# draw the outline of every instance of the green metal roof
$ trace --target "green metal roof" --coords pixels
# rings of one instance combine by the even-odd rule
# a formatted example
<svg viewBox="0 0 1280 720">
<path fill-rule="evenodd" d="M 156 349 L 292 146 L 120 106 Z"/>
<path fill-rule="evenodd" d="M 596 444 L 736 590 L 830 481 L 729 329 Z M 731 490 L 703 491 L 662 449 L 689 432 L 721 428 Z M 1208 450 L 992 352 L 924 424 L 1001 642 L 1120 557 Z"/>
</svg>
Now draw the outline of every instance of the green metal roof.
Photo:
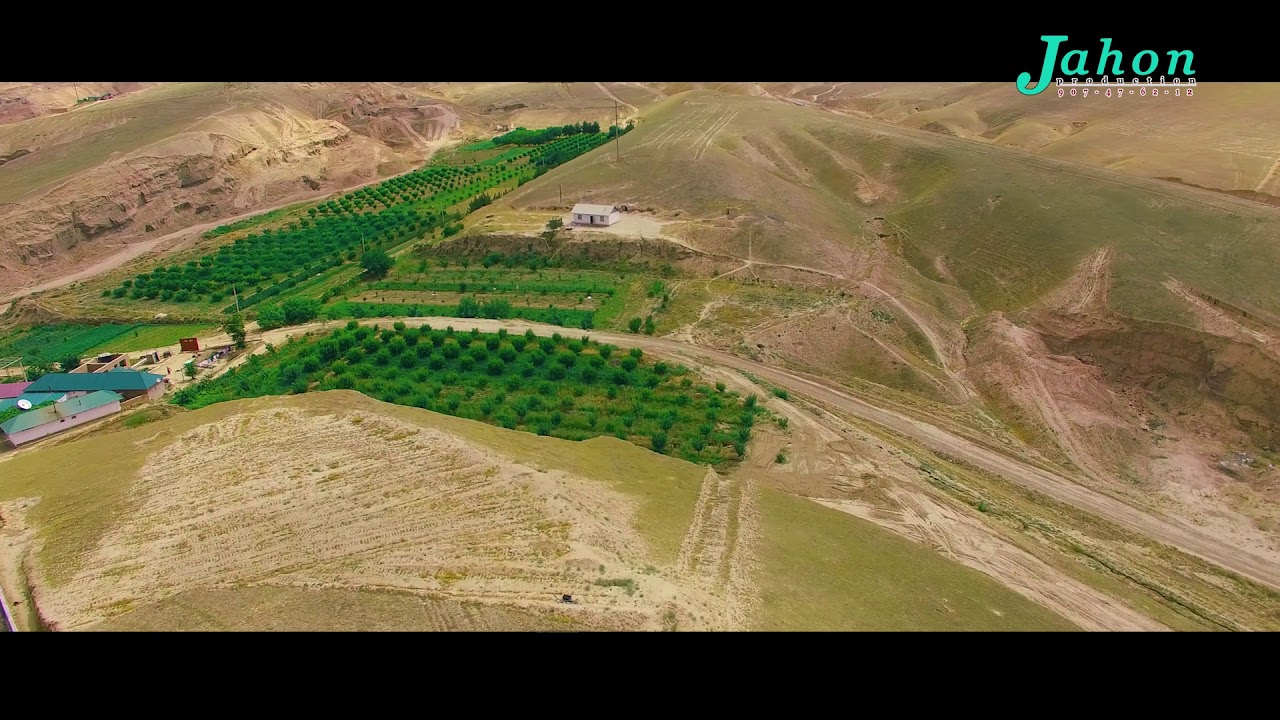
<svg viewBox="0 0 1280 720">
<path fill-rule="evenodd" d="M 16 406 L 18 401 L 24 399 L 32 403 L 33 406 L 39 405 L 51 400 L 55 400 L 66 394 L 64 393 L 24 393 L 15 398 L 0 399 L 0 411 Z"/>
<path fill-rule="evenodd" d="M 108 390 L 114 391 L 131 390 L 147 390 L 163 380 L 163 376 L 131 370 L 121 370 L 102 373 L 52 373 L 39 378 L 24 390 L 29 393 L 44 392 L 62 392 Z"/>
<path fill-rule="evenodd" d="M 0 430 L 9 435 L 85 412 L 124 399 L 119 394 L 108 391 L 97 391 L 58 403 L 30 410 L 0 424 Z"/>
</svg>

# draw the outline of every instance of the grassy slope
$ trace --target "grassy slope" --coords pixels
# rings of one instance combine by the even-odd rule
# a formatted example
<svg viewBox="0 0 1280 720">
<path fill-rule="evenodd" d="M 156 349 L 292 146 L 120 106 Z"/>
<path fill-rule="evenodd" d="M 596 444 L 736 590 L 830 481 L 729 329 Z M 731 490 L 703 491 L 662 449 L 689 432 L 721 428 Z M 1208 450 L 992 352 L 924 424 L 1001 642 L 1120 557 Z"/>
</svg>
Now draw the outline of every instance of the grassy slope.
<svg viewBox="0 0 1280 720">
<path fill-rule="evenodd" d="M 219 404 L 165 420 L 20 454 L 1 464 L 0 501 L 39 496 L 42 500 L 28 514 L 44 544 L 38 557 L 53 583 L 64 580 L 76 571 L 81 553 L 90 551 L 116 520 L 130 511 L 128 493 L 133 477 L 149 455 L 194 427 L 262 405 L 296 406 L 322 411 L 366 409 L 453 433 L 534 466 L 562 470 L 600 481 L 641 501 L 636 528 L 653 545 L 655 563 L 671 563 L 689 524 L 705 469 L 607 437 L 579 443 L 494 428 L 481 423 L 373 401 L 357 393 L 339 391 Z M 760 622 L 762 627 L 811 629 L 873 628 L 1028 629 L 1065 627 L 1062 621 L 979 574 L 858 519 L 767 489 L 761 503 L 764 526 L 759 550 L 766 603 Z M 197 611 L 215 600 L 202 590 L 114 620 L 109 628 L 175 627 L 267 629 L 250 615 L 234 615 L 196 622 Z M 415 607 L 421 600 L 374 598 L 383 610 L 365 609 L 358 622 L 377 628 L 388 622 L 379 612 L 403 614 L 409 626 L 424 612 Z M 283 608 L 302 602 L 300 598 L 249 593 L 244 601 L 248 606 Z M 355 596 L 333 596 L 332 602 L 350 604 Z M 942 597 L 954 613 L 938 614 Z M 290 628 L 287 617 L 271 627 Z M 509 617 L 509 625 L 519 626 L 524 620 Z M 109 455 L 111 463 L 92 462 Z"/>
<path fill-rule="evenodd" d="M 966 84 L 894 84 L 889 86 L 852 83 L 822 98 L 824 104 L 916 128 L 935 123 L 960 136 L 993 143 L 1023 146 L 1043 155 L 1069 159 L 1149 177 L 1177 177 L 1201 185 L 1228 190 L 1256 188 L 1275 160 L 1275 120 L 1280 114 L 1280 93 L 1272 83 L 1209 83 L 1198 86 L 1196 97 L 1056 97 L 1056 88 L 1039 96 L 1026 97 L 1010 91 L 1008 82 Z M 1274 194 L 1280 191 L 1280 177 L 1273 176 L 1261 190 Z"/>
<path fill-rule="evenodd" d="M 1075 626 L 1054 613 L 1031 602 L 975 570 L 958 565 L 930 549 L 854 517 L 771 488 L 763 488 L 760 506 L 762 534 L 768 539 L 759 553 L 759 574 L 763 604 L 756 626 L 763 630 L 832 630 L 855 631 L 925 630 L 1072 630 Z"/>
</svg>

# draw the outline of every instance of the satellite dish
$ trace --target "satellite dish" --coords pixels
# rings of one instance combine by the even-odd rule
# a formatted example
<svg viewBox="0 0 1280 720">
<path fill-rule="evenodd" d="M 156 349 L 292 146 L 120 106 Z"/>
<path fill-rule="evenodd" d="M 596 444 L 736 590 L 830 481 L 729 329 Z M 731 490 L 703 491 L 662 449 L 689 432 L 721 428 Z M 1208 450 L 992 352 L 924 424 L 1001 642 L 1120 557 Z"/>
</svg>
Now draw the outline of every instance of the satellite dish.
<svg viewBox="0 0 1280 720">
<path fill-rule="evenodd" d="M 22 410 L 29 410 L 32 408 L 32 404 L 29 400 L 23 399 L 19 399 L 17 402 L 17 406 Z"/>
</svg>

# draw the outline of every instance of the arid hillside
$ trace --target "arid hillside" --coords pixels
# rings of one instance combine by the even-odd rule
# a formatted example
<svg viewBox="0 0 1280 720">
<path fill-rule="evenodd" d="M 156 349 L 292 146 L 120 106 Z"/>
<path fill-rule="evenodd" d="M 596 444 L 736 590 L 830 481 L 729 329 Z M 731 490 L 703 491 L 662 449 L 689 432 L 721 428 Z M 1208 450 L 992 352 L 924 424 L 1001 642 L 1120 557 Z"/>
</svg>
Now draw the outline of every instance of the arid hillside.
<svg viewBox="0 0 1280 720">
<path fill-rule="evenodd" d="M 383 403 L 346 390 L 221 404 L 128 429 L 124 427 L 0 460 L 0 578 L 14 595 L 20 587 L 40 611 L 31 621 L 56 630 L 498 630 L 921 629 L 1073 629 L 1072 623 L 983 575 L 849 515 L 643 449 L 610 437 L 574 443 Z M 858 567 L 838 555 L 817 556 L 798 569 L 790 559 L 813 550 L 804 530 L 835 532 L 845 551 L 873 558 Z M 109 467 L 66 459 L 96 457 L 108 448 L 117 449 Z M 782 580 L 806 587 L 799 604 L 792 594 Z M 873 584 L 856 582 L 869 568 L 883 579 Z M 911 569 L 894 577 L 887 572 L 894 563 Z"/>
<path fill-rule="evenodd" d="M 1280 298 L 1268 273 L 1280 264 L 1280 241 L 1275 208 L 1225 194 L 1042 157 L 1026 150 L 859 118 L 758 95 L 698 90 L 672 97 L 645 112 L 620 149 L 602 148 L 511 193 L 473 221 L 474 233 L 492 233 L 494 246 L 511 244 L 502 233 L 531 232 L 574 202 L 620 203 L 632 209 L 610 233 L 570 232 L 563 253 L 634 257 L 647 251 L 633 242 L 637 234 L 669 247 L 663 256 L 699 279 L 682 282 L 659 317 L 658 332 L 838 380 L 1081 475 L 1083 481 L 1140 505 L 1178 513 L 1254 551 L 1272 555 L 1277 549 L 1276 447 L 1280 447 Z M 1187 167 L 1214 173 L 1221 156 L 1192 157 Z M 1172 159 L 1184 143 L 1171 136 L 1159 147 Z"/>
<path fill-rule="evenodd" d="M 1272 83 L 1205 83 L 1197 86 L 1193 96 L 1167 94 L 1118 96 L 1096 91 L 1058 98 L 1056 86 L 1035 97 L 1013 92 L 1013 78 L 1007 83 L 763 83 L 763 92 L 849 114 L 1074 161 L 1144 177 L 1168 179 L 1280 205 L 1280 151 L 1274 140 L 1280 115 L 1280 88 Z"/>
<path fill-rule="evenodd" d="M 178 230 L 321 195 L 410 169 L 467 126 L 449 103 L 384 83 L 336 84 L 314 83 L 273 84 L 183 83 L 143 87 L 104 101 L 83 104 L 66 112 L 52 112 L 73 90 L 40 86 L 9 88 L 6 95 L 30 100 L 31 115 L 0 126 L 0 229 L 0 289 L 16 290 L 93 266 L 125 251 L 125 245 L 154 241 Z"/>
</svg>

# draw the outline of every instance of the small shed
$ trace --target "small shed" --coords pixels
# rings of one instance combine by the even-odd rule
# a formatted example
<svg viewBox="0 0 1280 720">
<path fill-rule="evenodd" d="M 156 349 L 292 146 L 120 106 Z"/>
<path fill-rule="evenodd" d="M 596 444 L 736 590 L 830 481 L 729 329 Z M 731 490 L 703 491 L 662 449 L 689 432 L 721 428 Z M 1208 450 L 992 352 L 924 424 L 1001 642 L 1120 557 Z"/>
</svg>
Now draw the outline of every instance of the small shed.
<svg viewBox="0 0 1280 720">
<path fill-rule="evenodd" d="M 608 226 L 616 223 L 620 218 L 620 211 L 618 207 L 611 205 L 602 205 L 579 203 L 572 208 L 572 224 L 581 225 Z"/>
<path fill-rule="evenodd" d="M 193 337 L 191 338 L 183 338 L 179 340 L 181 352 L 199 352 L 200 350 L 198 339 Z"/>
</svg>

